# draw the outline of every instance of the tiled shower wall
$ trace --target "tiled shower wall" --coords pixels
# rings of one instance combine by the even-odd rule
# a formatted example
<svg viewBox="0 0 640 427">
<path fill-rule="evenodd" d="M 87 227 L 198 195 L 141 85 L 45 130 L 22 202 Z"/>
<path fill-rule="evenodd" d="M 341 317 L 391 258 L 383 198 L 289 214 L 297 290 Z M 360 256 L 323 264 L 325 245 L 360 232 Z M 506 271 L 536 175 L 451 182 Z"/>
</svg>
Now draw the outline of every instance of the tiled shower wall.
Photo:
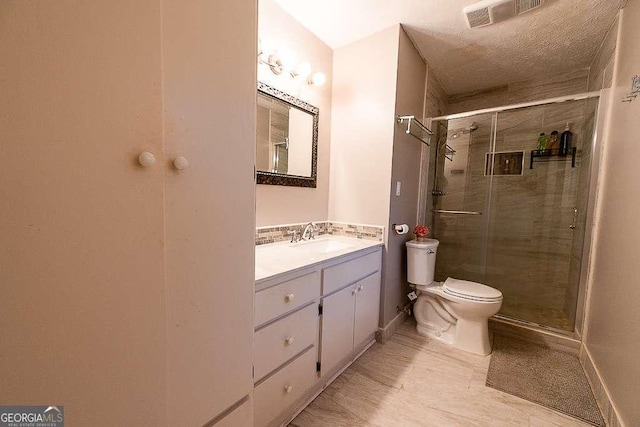
<svg viewBox="0 0 640 427">
<path fill-rule="evenodd" d="M 556 74 L 546 77 L 513 83 L 498 87 L 476 92 L 450 95 L 447 102 L 447 114 L 451 114 L 488 108 L 541 100 L 585 92 L 589 90 L 589 84 L 590 68 L 584 68 Z"/>
<path fill-rule="evenodd" d="M 574 322 L 583 228 L 569 229 L 573 219 L 573 208 L 578 207 L 582 219 L 587 199 L 576 197 L 578 193 L 586 194 L 593 113 L 588 118 L 586 112 L 587 100 L 505 112 L 498 115 L 496 151 L 526 151 L 523 175 L 493 177 L 490 199 L 488 190 L 491 178 L 484 175 L 485 155 L 491 148 L 491 114 L 449 121 L 448 127 L 453 130 L 467 126 L 474 120 L 479 126 L 478 131 L 447 141 L 456 151 L 452 161 L 438 158 L 441 189 L 446 193 L 438 201 L 437 209 L 476 211 L 483 215 L 435 215 L 434 237 L 440 240 L 436 269 L 436 280 L 442 280 L 448 276 L 481 282 L 501 290 L 504 295 L 502 314 L 571 331 Z M 537 162 L 529 169 L 531 150 L 536 148 L 536 140 L 539 132 L 563 131 L 566 122 L 571 122 L 573 145 L 579 150 L 576 167 L 572 169 L 570 158 L 550 158 L 548 162 Z"/>
<path fill-rule="evenodd" d="M 383 237 L 384 227 L 378 226 L 350 224 L 334 222 L 324 221 L 322 222 L 313 222 L 316 226 L 316 236 L 327 235 L 344 236 L 367 240 L 383 241 Z M 292 240 L 289 232 L 296 230 L 301 232 L 307 223 L 296 223 L 276 226 L 260 227 L 256 228 L 255 244 L 259 245 Z"/>
</svg>

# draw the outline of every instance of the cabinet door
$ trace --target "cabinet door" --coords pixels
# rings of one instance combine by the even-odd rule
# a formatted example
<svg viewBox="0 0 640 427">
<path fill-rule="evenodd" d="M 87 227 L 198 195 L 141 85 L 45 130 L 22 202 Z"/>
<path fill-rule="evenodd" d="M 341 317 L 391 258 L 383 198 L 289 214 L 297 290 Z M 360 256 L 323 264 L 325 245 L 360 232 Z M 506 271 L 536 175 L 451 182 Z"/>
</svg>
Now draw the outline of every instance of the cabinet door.
<svg viewBox="0 0 640 427">
<path fill-rule="evenodd" d="M 236 0 L 232 2 L 163 0 L 163 69 L 165 148 L 168 159 L 184 155 L 189 161 L 188 169 L 178 170 L 170 166 L 165 172 L 167 324 L 167 412 L 169 426 L 192 426 L 204 424 L 252 391 L 255 201 L 254 165 L 255 139 L 255 52 L 257 38 L 255 26 L 255 0 Z M 228 43 L 218 43 L 219 40 L 233 40 Z"/>
<path fill-rule="evenodd" d="M 0 56 L 3 70 L 0 85 L 0 282 L 2 297 L 0 304 L 0 403 L 26 404 L 52 401 L 63 405 L 75 425 L 96 425 L 96 414 L 109 414 L 109 425 L 165 425 L 165 312 L 163 234 L 162 85 L 160 35 L 161 6 L 158 1 L 135 1 L 124 6 L 107 0 L 72 4 L 59 2 L 3 2 L 0 6 Z M 136 159 L 144 151 L 152 152 L 158 159 L 154 167 L 143 168 Z"/>
<path fill-rule="evenodd" d="M 361 345 L 364 341 L 372 340 L 379 325 L 380 284 L 380 273 L 376 273 L 360 281 L 356 285 L 355 323 L 354 330 L 354 347 Z"/>
<path fill-rule="evenodd" d="M 355 289 L 354 285 L 346 288 L 330 296 L 323 299 L 321 357 L 322 375 L 331 371 L 339 361 L 348 355 L 353 350 L 353 337 Z"/>
</svg>

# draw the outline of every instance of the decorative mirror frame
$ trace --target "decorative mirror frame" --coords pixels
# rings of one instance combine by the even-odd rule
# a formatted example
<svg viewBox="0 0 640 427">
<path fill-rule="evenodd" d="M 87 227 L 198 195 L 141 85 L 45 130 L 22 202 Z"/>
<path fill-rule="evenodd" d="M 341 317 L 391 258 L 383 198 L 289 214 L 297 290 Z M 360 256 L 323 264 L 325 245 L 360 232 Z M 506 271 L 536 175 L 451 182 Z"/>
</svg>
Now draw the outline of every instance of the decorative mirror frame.
<svg viewBox="0 0 640 427">
<path fill-rule="evenodd" d="M 295 97 L 261 82 L 257 82 L 257 89 L 258 93 L 283 102 L 293 107 L 313 115 L 312 136 L 312 164 L 310 177 L 282 174 L 256 170 L 257 180 L 257 184 L 261 184 L 291 186 L 316 188 L 317 182 L 317 155 L 318 133 L 319 109 Z"/>
</svg>

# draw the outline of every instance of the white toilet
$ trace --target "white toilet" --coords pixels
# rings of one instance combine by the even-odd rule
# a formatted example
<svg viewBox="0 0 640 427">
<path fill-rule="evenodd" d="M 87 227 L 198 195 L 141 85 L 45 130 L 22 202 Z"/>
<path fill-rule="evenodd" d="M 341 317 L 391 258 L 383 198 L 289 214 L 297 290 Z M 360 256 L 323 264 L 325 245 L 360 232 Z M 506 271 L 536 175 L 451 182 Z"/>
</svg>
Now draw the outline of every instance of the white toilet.
<svg viewBox="0 0 640 427">
<path fill-rule="evenodd" d="M 499 290 L 474 282 L 448 278 L 442 283 L 434 281 L 435 264 L 438 240 L 426 238 L 423 242 L 415 240 L 407 242 L 407 278 L 409 283 L 415 287 L 418 298 L 414 306 L 414 313 L 417 323 L 417 333 L 444 342 L 462 350 L 486 356 L 491 353 L 488 329 L 488 318 L 498 312 L 501 306 L 503 297 Z"/>
</svg>

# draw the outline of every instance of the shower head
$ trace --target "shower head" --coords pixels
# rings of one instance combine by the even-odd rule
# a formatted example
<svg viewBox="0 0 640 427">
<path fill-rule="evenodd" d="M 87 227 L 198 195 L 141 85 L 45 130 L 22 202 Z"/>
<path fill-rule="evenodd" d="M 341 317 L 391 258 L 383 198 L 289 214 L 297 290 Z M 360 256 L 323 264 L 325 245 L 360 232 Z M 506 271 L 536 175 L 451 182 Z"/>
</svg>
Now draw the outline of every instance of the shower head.
<svg viewBox="0 0 640 427">
<path fill-rule="evenodd" d="M 475 131 L 479 128 L 479 126 L 476 122 L 472 122 L 469 126 L 464 128 L 455 130 L 449 137 L 449 138 L 454 139 L 458 139 L 461 135 L 465 134 L 469 134 Z"/>
</svg>

